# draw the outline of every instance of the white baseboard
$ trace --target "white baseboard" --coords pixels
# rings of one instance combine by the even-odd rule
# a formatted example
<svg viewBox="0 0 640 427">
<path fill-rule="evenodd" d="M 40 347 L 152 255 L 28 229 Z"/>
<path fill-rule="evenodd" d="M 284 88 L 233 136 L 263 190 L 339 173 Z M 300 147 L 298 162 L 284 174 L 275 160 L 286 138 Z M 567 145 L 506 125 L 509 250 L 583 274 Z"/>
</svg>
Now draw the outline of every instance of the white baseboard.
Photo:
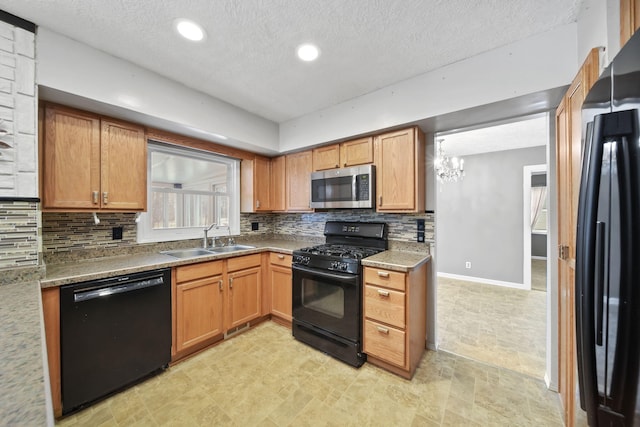
<svg viewBox="0 0 640 427">
<path fill-rule="evenodd" d="M 506 287 L 524 290 L 530 290 L 530 286 L 520 283 L 501 281 L 490 279 L 480 278 L 476 277 L 453 274 L 438 272 L 437 275 L 439 277 L 448 278 L 479 283 L 483 283 L 488 284 Z"/>
<path fill-rule="evenodd" d="M 541 260 L 547 260 L 547 257 L 535 256 L 531 256 L 532 259 Z"/>
<path fill-rule="evenodd" d="M 558 385 L 552 382 L 547 372 L 545 372 L 544 379 L 545 383 L 547 387 L 550 391 L 559 392 L 558 387 Z"/>
</svg>

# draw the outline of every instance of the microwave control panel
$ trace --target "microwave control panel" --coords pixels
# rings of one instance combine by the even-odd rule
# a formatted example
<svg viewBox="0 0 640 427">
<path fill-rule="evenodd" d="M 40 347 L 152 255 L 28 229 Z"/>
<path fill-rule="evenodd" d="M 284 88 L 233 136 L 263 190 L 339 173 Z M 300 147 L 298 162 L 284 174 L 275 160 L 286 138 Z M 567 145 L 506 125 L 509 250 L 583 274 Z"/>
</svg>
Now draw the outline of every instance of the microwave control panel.
<svg viewBox="0 0 640 427">
<path fill-rule="evenodd" d="M 370 176 L 371 175 L 367 174 L 356 175 L 357 198 L 358 201 L 363 200 L 369 200 L 370 182 Z"/>
</svg>

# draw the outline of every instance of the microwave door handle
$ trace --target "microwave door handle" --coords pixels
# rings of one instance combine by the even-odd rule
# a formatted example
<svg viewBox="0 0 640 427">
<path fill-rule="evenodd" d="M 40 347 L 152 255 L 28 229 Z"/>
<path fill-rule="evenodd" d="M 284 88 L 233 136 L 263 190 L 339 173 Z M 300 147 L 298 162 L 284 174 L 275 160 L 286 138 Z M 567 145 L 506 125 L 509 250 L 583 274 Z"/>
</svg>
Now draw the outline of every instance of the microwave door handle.
<svg viewBox="0 0 640 427">
<path fill-rule="evenodd" d="M 357 192 L 357 187 L 358 175 L 356 174 L 355 173 L 352 177 L 352 183 L 351 181 L 352 189 L 351 188 L 352 199 L 353 201 L 357 201 L 359 200 L 359 196 Z"/>
</svg>

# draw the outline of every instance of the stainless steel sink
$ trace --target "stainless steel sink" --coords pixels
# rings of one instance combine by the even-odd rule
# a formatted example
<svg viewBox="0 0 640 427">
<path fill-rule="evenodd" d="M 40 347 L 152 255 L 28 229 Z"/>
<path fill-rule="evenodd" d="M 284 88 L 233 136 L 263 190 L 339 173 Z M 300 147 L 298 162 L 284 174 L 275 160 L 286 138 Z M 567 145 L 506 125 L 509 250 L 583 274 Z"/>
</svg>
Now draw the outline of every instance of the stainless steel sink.
<svg viewBox="0 0 640 427">
<path fill-rule="evenodd" d="M 230 252 L 249 249 L 254 249 L 255 247 L 256 246 L 245 245 L 237 245 L 218 247 L 213 247 L 207 250 L 214 252 L 218 252 L 221 253 Z"/>
<path fill-rule="evenodd" d="M 160 253 L 172 256 L 178 258 L 187 258 L 205 256 L 209 256 L 215 254 L 211 251 L 206 249 L 200 248 L 194 248 L 190 249 L 182 249 L 166 251 L 163 251 Z"/>
<path fill-rule="evenodd" d="M 254 249 L 256 246 L 245 245 L 241 245 L 240 244 L 236 245 L 219 247 L 214 247 L 206 249 L 202 248 L 180 249 L 177 250 L 163 251 L 160 253 L 182 259 L 214 255 L 214 254 L 219 253 L 225 253 L 249 249 Z"/>
</svg>

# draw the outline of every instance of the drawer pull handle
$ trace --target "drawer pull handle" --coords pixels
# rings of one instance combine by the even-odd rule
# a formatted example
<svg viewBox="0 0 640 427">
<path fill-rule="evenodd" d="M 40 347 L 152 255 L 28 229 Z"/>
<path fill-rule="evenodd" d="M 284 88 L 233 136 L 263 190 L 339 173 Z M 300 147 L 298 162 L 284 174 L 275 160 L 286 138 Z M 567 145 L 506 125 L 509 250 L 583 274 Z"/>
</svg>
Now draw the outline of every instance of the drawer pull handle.
<svg viewBox="0 0 640 427">
<path fill-rule="evenodd" d="M 93 191 L 92 194 L 92 198 L 93 204 L 98 204 L 98 200 L 99 194 L 98 196 L 98 191 Z"/>
<path fill-rule="evenodd" d="M 378 271 L 377 273 L 379 277 L 387 278 L 389 277 L 389 273 L 388 272 Z"/>
<path fill-rule="evenodd" d="M 219 280 L 219 291 L 222 292 L 223 290 L 223 280 Z"/>
<path fill-rule="evenodd" d="M 378 292 L 379 296 L 384 297 L 389 297 L 389 292 L 387 291 L 381 290 L 376 291 Z"/>
<path fill-rule="evenodd" d="M 103 205 L 107 205 L 108 203 L 108 192 L 103 192 Z"/>
<path fill-rule="evenodd" d="M 378 326 L 377 328 L 378 332 L 389 335 L 389 329 L 384 327 Z"/>
<path fill-rule="evenodd" d="M 282 260 L 286 257 L 285 256 L 280 254 L 281 255 L 276 256 L 278 257 L 278 259 Z"/>
</svg>

